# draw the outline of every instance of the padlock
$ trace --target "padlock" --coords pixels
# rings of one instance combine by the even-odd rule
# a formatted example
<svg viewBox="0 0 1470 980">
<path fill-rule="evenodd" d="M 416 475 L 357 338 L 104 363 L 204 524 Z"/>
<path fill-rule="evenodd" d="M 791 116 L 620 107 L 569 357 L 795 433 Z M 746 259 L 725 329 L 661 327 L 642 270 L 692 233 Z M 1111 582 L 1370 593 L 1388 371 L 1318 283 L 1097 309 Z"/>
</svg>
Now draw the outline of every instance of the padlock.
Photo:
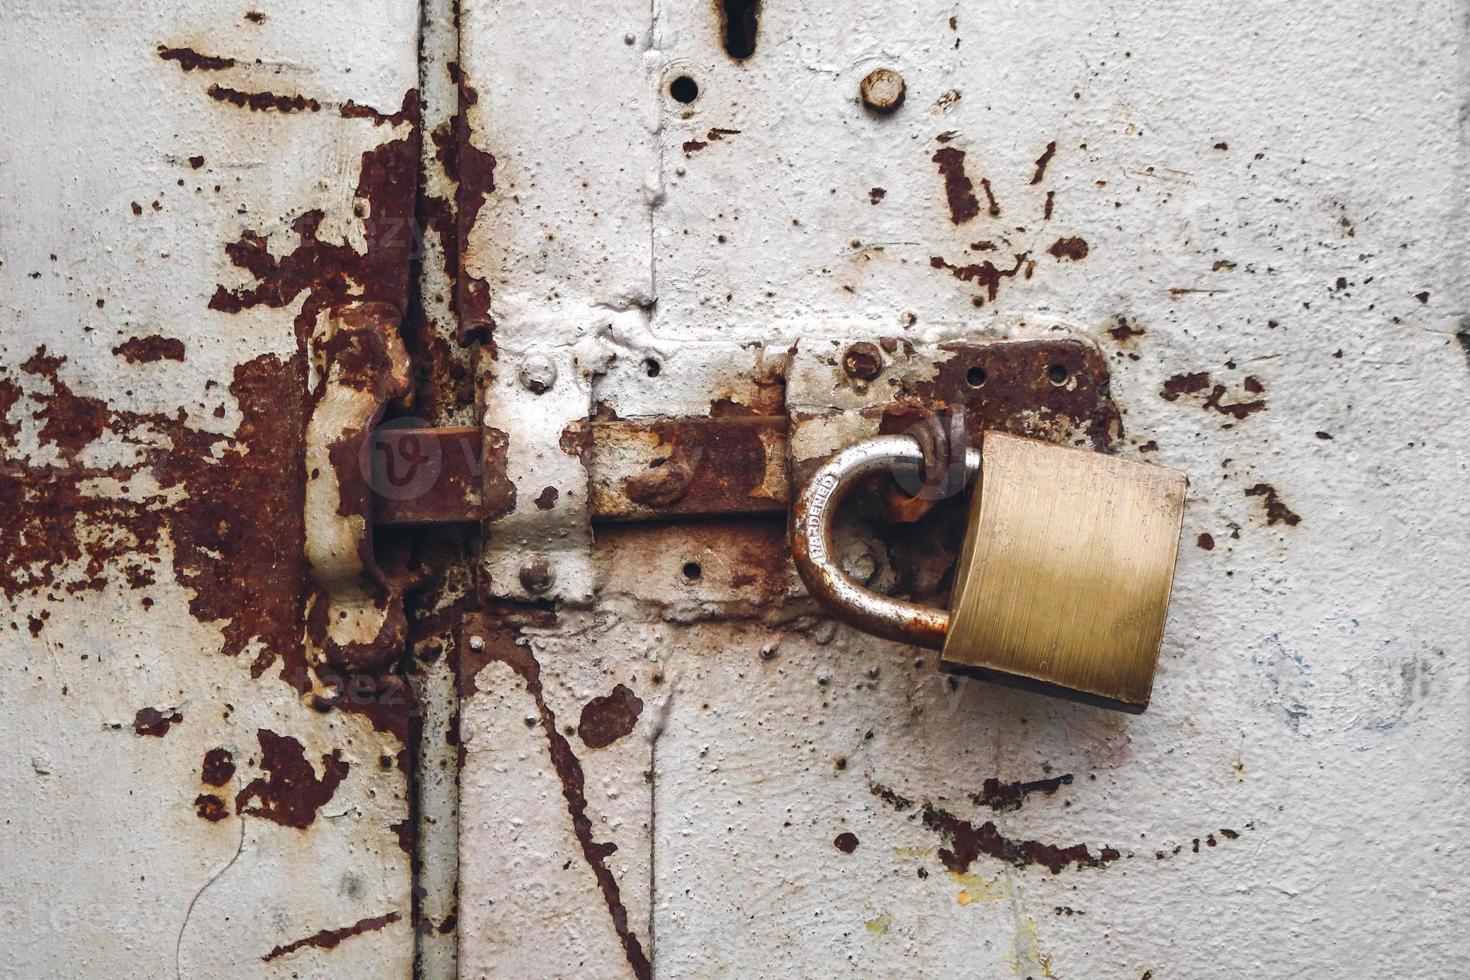
<svg viewBox="0 0 1470 980">
<path fill-rule="evenodd" d="M 907 435 L 878 436 L 840 451 L 813 473 L 798 495 L 792 514 L 792 545 L 796 566 L 811 595 L 841 620 L 872 634 L 940 650 L 942 670 L 1134 713 L 1147 708 L 1163 634 L 1177 555 L 1187 477 L 1177 470 L 987 430 L 978 449 L 965 451 L 966 482 L 974 481 L 967 534 L 962 547 L 949 612 L 869 591 L 843 575 L 832 553 L 831 517 L 846 495 L 865 476 L 924 463 L 919 443 Z"/>
</svg>

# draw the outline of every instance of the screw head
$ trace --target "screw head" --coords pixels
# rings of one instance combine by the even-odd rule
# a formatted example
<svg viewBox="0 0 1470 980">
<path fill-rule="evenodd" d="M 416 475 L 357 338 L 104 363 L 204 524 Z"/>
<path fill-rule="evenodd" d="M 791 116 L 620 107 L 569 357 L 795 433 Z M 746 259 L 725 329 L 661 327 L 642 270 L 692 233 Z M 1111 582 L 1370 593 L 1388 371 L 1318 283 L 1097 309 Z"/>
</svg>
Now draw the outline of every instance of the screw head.
<svg viewBox="0 0 1470 980">
<path fill-rule="evenodd" d="M 893 70 L 885 68 L 878 68 L 869 73 L 860 83 L 860 91 L 863 103 L 871 110 L 884 114 L 893 112 L 903 103 L 906 89 L 902 76 Z"/>
<path fill-rule="evenodd" d="M 554 572 L 548 560 L 541 556 L 535 556 L 519 570 L 519 579 L 523 587 L 529 592 L 538 594 L 544 592 L 551 587 L 555 579 Z"/>
<path fill-rule="evenodd" d="M 543 393 L 552 387 L 557 377 L 557 369 L 555 364 L 548 356 L 533 353 L 524 359 L 519 369 L 519 380 L 524 387 L 535 394 Z"/>
<path fill-rule="evenodd" d="M 842 360 L 844 369 L 848 376 L 856 380 L 871 381 L 881 373 L 883 366 L 883 356 L 877 344 L 864 341 L 852 345 L 844 352 Z"/>
</svg>

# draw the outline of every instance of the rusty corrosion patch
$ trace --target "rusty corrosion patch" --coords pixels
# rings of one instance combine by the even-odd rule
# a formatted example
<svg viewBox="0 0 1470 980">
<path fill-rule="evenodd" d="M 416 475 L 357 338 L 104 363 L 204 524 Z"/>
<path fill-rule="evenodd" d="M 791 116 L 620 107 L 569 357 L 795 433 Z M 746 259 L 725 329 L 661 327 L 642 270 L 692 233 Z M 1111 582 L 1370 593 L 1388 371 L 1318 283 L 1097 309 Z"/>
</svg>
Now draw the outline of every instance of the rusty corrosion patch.
<svg viewBox="0 0 1470 980">
<path fill-rule="evenodd" d="M 288 95 L 266 92 L 249 92 L 214 84 L 209 87 L 206 93 L 210 98 L 252 111 L 289 113 L 306 111 L 317 112 L 322 107 L 315 98 L 308 98 L 298 94 Z"/>
<path fill-rule="evenodd" d="M 238 62 L 234 58 L 204 54 L 187 47 L 170 47 L 160 43 L 156 49 L 158 56 L 161 60 L 175 62 L 182 71 L 189 72 L 196 70 L 207 71 L 215 71 L 224 70 L 235 66 Z"/>
<path fill-rule="evenodd" d="M 981 791 L 970 795 L 972 802 L 998 812 L 1019 810 L 1028 796 L 1034 793 L 1053 795 L 1062 785 L 1069 785 L 1074 781 L 1071 773 L 1058 776 L 1031 781 L 1003 782 L 995 778 L 987 778 L 982 785 Z"/>
<path fill-rule="evenodd" d="M 952 223 L 959 226 L 979 215 L 979 203 L 974 190 L 974 185 L 965 169 L 965 151 L 949 146 L 943 146 L 936 150 L 931 159 L 937 166 L 942 179 Z"/>
<path fill-rule="evenodd" d="M 260 816 L 285 826 L 304 829 L 313 823 L 320 808 L 330 801 L 349 770 L 349 763 L 342 759 L 340 749 L 322 756 L 320 777 L 306 757 L 304 747 L 295 737 L 278 735 L 266 729 L 259 729 L 257 736 L 262 753 L 261 766 L 267 774 L 254 780 L 237 795 L 235 803 L 237 813 Z"/>
<path fill-rule="evenodd" d="M 1282 522 L 1288 526 L 1297 526 L 1302 518 L 1283 502 L 1276 488 L 1267 483 L 1258 483 L 1246 489 L 1244 494 L 1249 497 L 1261 497 L 1266 514 L 1268 527 Z"/>
<path fill-rule="evenodd" d="M 1174 402 L 1184 397 L 1203 396 L 1199 399 L 1202 408 L 1214 411 L 1239 421 L 1267 408 L 1264 383 L 1256 376 L 1248 375 L 1240 382 L 1244 393 L 1231 395 L 1226 384 L 1214 382 L 1209 372 L 1194 372 L 1177 374 L 1165 380 L 1160 389 L 1160 395 L 1164 400 Z M 1228 396 L 1232 401 L 1225 401 Z"/>
<path fill-rule="evenodd" d="M 470 236 L 480 211 L 495 188 L 496 156 L 475 145 L 469 114 L 471 107 L 478 103 L 478 94 L 456 65 L 451 64 L 449 73 L 457 88 L 457 110 L 451 133 L 439 145 L 441 162 L 449 179 L 456 182 L 453 242 L 446 245 L 446 255 L 452 250 L 456 252 L 452 306 L 459 317 L 459 339 L 463 344 L 475 341 L 490 342 L 493 325 L 490 309 L 489 282 L 482 278 L 471 276 L 465 271 L 464 259 Z"/>
<path fill-rule="evenodd" d="M 1041 183 L 1044 177 L 1046 169 L 1056 152 L 1057 146 L 1056 141 L 1050 141 L 1041 156 L 1035 162 L 1035 169 L 1029 184 L 1036 185 Z"/>
<path fill-rule="evenodd" d="M 520 677 L 536 706 L 539 723 L 546 737 L 551 760 L 561 784 L 573 830 L 585 861 L 597 880 L 614 927 L 634 975 L 641 980 L 652 978 L 651 962 L 629 924 L 617 881 L 606 860 L 616 849 L 615 843 L 595 841 L 587 807 L 584 772 L 565 735 L 558 729 L 555 715 L 546 702 L 540 674 L 540 665 L 530 648 L 518 642 L 520 626 L 513 622 L 514 612 L 491 619 L 483 616 L 467 617 L 459 648 L 461 652 L 460 677 L 461 690 L 476 691 L 475 678 L 481 668 L 491 662 L 503 663 Z M 529 614 L 534 622 L 545 625 L 555 622 L 553 613 L 534 609 Z M 467 639 L 472 635 L 479 638 L 478 651 Z"/>
<path fill-rule="evenodd" d="M 312 947 L 324 949 L 333 949 L 346 939 L 368 932 L 381 929 L 400 920 L 401 916 L 398 912 L 391 912 L 385 915 L 362 919 L 350 926 L 341 928 L 324 930 L 306 938 L 276 947 L 261 957 L 261 961 L 268 962 L 303 948 Z"/>
<path fill-rule="evenodd" d="M 140 736 L 162 737 L 167 734 L 171 726 L 183 721 L 183 715 L 175 708 L 161 710 L 146 706 L 137 712 L 132 726 L 135 733 Z"/>
<path fill-rule="evenodd" d="M 1079 237 L 1063 237 L 1057 239 L 1052 245 L 1048 247 L 1047 252 L 1059 261 L 1065 259 L 1073 261 L 1079 261 L 1085 258 L 1089 252 L 1088 242 Z"/>
<path fill-rule="evenodd" d="M 1103 867 L 1124 857 L 1115 847 L 1101 847 L 1096 855 L 1083 843 L 1061 846 L 1036 841 L 1010 838 L 1000 832 L 993 821 L 986 821 L 978 827 L 971 822 L 926 802 L 918 808 L 923 826 L 938 833 L 947 846 L 938 848 L 938 857 L 948 871 L 965 873 L 980 856 L 984 855 L 1017 867 L 1040 866 L 1057 875 L 1071 865 L 1078 869 Z M 882 784 L 870 782 L 870 790 L 877 797 L 901 812 L 913 809 L 915 802 L 898 794 Z M 1017 809 L 1024 800 L 1024 792 L 1017 801 Z"/>
<path fill-rule="evenodd" d="M 1014 264 L 1010 269 L 999 268 L 990 260 L 962 265 L 954 265 L 940 256 L 932 256 L 930 260 L 931 267 L 948 271 L 957 279 L 963 282 L 976 282 L 984 292 L 983 298 L 993 302 L 997 297 L 1001 280 L 1014 278 L 1025 266 L 1029 253 L 1022 252 L 1013 254 Z M 982 297 L 977 294 L 975 306 L 981 305 Z"/>
<path fill-rule="evenodd" d="M 235 774 L 236 768 L 232 755 L 228 750 L 221 747 L 209 750 L 204 757 L 201 767 L 201 779 L 205 784 L 216 787 L 221 787 L 229 783 Z"/>
<path fill-rule="evenodd" d="M 593 749 L 605 748 L 633 731 L 643 708 L 643 701 L 630 689 L 619 682 L 610 695 L 590 699 L 582 709 L 577 731 L 585 745 Z"/>
<path fill-rule="evenodd" d="M 112 349 L 112 353 L 123 358 L 129 363 L 149 363 L 165 360 L 183 362 L 185 355 L 185 346 L 182 340 L 155 335 L 144 337 L 132 337 Z"/>
<path fill-rule="evenodd" d="M 1071 864 L 1078 869 L 1103 867 L 1122 857 L 1121 852 L 1111 847 L 1102 847 L 1095 856 L 1086 844 L 1079 843 L 1063 847 L 1031 840 L 1020 840 L 1007 837 L 1000 833 L 993 821 L 987 821 L 978 827 L 931 804 L 925 804 L 921 811 L 923 825 L 938 832 L 950 845 L 939 849 L 938 856 L 949 871 L 966 872 L 976 859 L 983 854 L 1017 867 L 1042 866 L 1057 875 Z"/>
<path fill-rule="evenodd" d="M 196 813 L 200 818 L 212 823 L 220 822 L 230 815 L 229 810 L 224 800 L 213 794 L 200 794 L 195 801 Z"/>
</svg>

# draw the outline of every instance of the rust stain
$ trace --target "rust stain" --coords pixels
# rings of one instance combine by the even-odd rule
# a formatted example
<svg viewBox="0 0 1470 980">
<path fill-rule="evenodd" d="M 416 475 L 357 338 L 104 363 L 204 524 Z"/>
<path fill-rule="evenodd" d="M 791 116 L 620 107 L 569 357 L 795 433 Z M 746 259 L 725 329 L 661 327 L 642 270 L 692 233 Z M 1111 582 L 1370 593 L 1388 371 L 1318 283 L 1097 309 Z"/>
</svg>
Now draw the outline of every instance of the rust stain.
<svg viewBox="0 0 1470 980">
<path fill-rule="evenodd" d="M 997 296 L 1001 280 L 1014 278 L 1022 270 L 1029 253 L 1014 254 L 1015 264 L 1009 269 L 1001 269 L 989 260 L 957 266 L 950 263 L 940 256 L 931 256 L 930 263 L 933 268 L 947 270 L 957 279 L 964 282 L 976 282 L 981 288 L 983 295 L 977 294 L 975 298 L 976 305 L 980 305 L 985 299 L 993 302 Z"/>
<path fill-rule="evenodd" d="M 259 729 L 257 735 L 262 754 L 261 766 L 267 775 L 254 779 L 235 798 L 236 813 L 260 816 L 285 826 L 305 829 L 313 823 L 320 808 L 330 801 L 349 771 L 349 764 L 341 758 L 340 749 L 322 756 L 320 777 L 306 757 L 304 747 L 295 737 L 277 735 L 268 729 Z"/>
<path fill-rule="evenodd" d="M 1089 247 L 1086 241 L 1079 237 L 1065 237 L 1057 239 L 1046 251 L 1059 261 L 1063 259 L 1079 261 L 1085 258 L 1089 252 Z"/>
<path fill-rule="evenodd" d="M 268 92 L 248 92 L 215 84 L 211 84 L 206 94 L 213 99 L 253 111 L 264 112 L 273 111 L 284 113 L 308 111 L 315 112 L 320 110 L 321 106 L 317 100 L 299 95 L 286 95 Z"/>
<path fill-rule="evenodd" d="M 859 840 L 856 835 L 850 832 L 842 832 L 835 837 L 833 843 L 836 848 L 844 853 L 849 854 L 853 854 L 859 845 Z"/>
<path fill-rule="evenodd" d="M 1135 323 L 1131 323 L 1125 316 L 1119 315 L 1114 325 L 1108 331 L 1109 335 L 1116 341 L 1123 343 L 1137 337 L 1144 336 L 1146 332 L 1144 328 Z"/>
<path fill-rule="evenodd" d="M 1282 501 L 1276 488 L 1267 483 L 1258 483 L 1244 491 L 1247 497 L 1262 497 L 1266 513 L 1268 526 L 1283 523 L 1289 526 L 1297 526 L 1302 519 Z"/>
<path fill-rule="evenodd" d="M 148 736 L 161 738 L 167 734 L 171 726 L 183 721 L 183 715 L 175 708 L 161 710 L 146 706 L 136 713 L 133 723 L 133 731 L 140 736 Z"/>
<path fill-rule="evenodd" d="M 218 71 L 234 67 L 237 63 L 236 59 L 232 58 L 204 54 L 187 47 L 170 47 L 159 43 L 156 49 L 159 59 L 176 63 L 183 72 L 190 72 L 195 70 L 208 71 Z"/>
<path fill-rule="evenodd" d="M 418 92 L 411 90 L 398 109 L 391 113 L 386 113 L 371 106 L 363 105 L 349 99 L 339 108 L 339 115 L 344 118 L 361 118 L 370 119 L 374 125 L 385 125 L 395 126 L 407 123 L 417 124 L 420 117 L 420 110 Z"/>
<path fill-rule="evenodd" d="M 195 801 L 196 814 L 201 818 L 209 822 L 214 823 L 224 820 L 230 815 L 227 805 L 219 796 L 212 794 L 202 794 L 197 796 Z"/>
<path fill-rule="evenodd" d="M 540 510 L 544 511 L 551 510 L 559 496 L 559 492 L 556 487 L 546 486 L 541 492 L 534 501 L 536 507 Z"/>
<path fill-rule="evenodd" d="M 1044 177 L 1046 169 L 1056 152 L 1056 141 L 1048 142 L 1047 147 L 1035 163 L 1035 171 L 1029 184 L 1034 185 L 1040 184 Z"/>
<path fill-rule="evenodd" d="M 8 417 L 10 411 L 25 394 L 18 384 L 8 378 L 0 377 L 0 444 L 8 444 L 13 445 L 20 431 L 20 425 L 15 422 L 11 422 Z"/>
<path fill-rule="evenodd" d="M 1031 781 L 1003 782 L 996 778 L 987 778 L 982 785 L 981 791 L 970 795 L 972 802 L 998 812 L 1019 810 L 1028 796 L 1034 793 L 1053 795 L 1062 785 L 1069 785 L 1074 781 L 1071 773 L 1058 776 Z"/>
<path fill-rule="evenodd" d="M 1035 841 L 1009 838 L 1000 833 L 993 821 L 987 821 L 978 827 L 931 804 L 924 804 L 921 813 L 924 826 L 938 832 L 950 846 L 939 848 L 938 857 L 949 871 L 966 872 L 976 859 L 983 854 L 1020 868 L 1031 866 L 1045 867 L 1055 875 L 1072 864 L 1078 869 L 1104 867 L 1122 857 L 1121 853 L 1112 847 L 1102 847 L 1095 856 L 1086 844 L 1079 843 L 1064 847 Z"/>
<path fill-rule="evenodd" d="M 882 201 L 886 196 L 887 192 L 885 188 L 879 187 L 874 187 L 869 190 L 869 199 L 871 204 L 876 205 Z"/>
<path fill-rule="evenodd" d="M 463 254 L 480 211 L 495 188 L 494 175 L 497 162 L 494 155 L 474 145 L 469 109 L 478 102 L 478 94 L 455 64 L 451 69 L 451 76 L 457 86 L 458 104 L 451 143 L 440 145 L 446 174 L 457 183 L 455 203 L 455 246 L 459 251 L 453 306 L 460 319 L 459 339 L 463 344 L 475 341 L 492 342 L 493 319 L 490 314 L 489 283 L 482 278 L 469 276 L 464 270 Z"/>
<path fill-rule="evenodd" d="M 132 337 L 112 349 L 112 353 L 123 358 L 129 363 L 150 363 L 162 360 L 183 361 L 185 356 L 185 346 L 182 340 L 155 335 L 144 337 Z"/>
<path fill-rule="evenodd" d="M 1183 396 L 1192 396 L 1205 393 L 1200 406 L 1238 420 L 1242 420 L 1267 407 L 1266 399 L 1262 397 L 1224 401 L 1229 392 L 1226 385 L 1213 382 L 1209 372 L 1195 372 L 1174 375 L 1164 382 L 1160 390 L 1161 397 L 1168 401 L 1176 401 Z M 1246 376 L 1241 385 L 1246 393 L 1259 396 L 1265 393 L 1265 385 L 1256 376 Z"/>
<path fill-rule="evenodd" d="M 52 389 L 51 393 L 33 396 L 44 406 L 32 416 L 45 422 L 39 433 L 40 440 L 56 446 L 66 457 L 73 457 L 101 435 L 108 423 L 109 415 L 106 403 L 100 399 L 78 395 L 59 378 L 59 371 L 68 358 L 51 356 L 43 344 L 20 368 L 25 372 L 48 381 Z"/>
<path fill-rule="evenodd" d="M 941 146 L 930 159 L 938 166 L 939 173 L 943 181 L 952 223 L 958 225 L 966 222 L 979 215 L 979 203 L 975 195 L 973 183 L 964 169 L 965 151 L 949 146 Z"/>
<path fill-rule="evenodd" d="M 708 142 L 697 140 L 687 140 L 682 145 L 682 151 L 687 157 L 702 150 L 708 146 Z"/>
<path fill-rule="evenodd" d="M 221 747 L 209 750 L 204 757 L 201 767 L 201 779 L 205 784 L 216 787 L 221 787 L 229 783 L 235 774 L 236 768 L 232 754 L 226 749 Z"/>
<path fill-rule="evenodd" d="M 362 919 L 350 926 L 341 928 L 324 930 L 306 938 L 276 947 L 261 957 L 261 961 L 268 962 L 303 948 L 312 947 L 324 949 L 333 949 L 346 939 L 368 932 L 378 930 L 399 921 L 401 917 L 398 912 L 391 912 L 385 915 Z"/>
<path fill-rule="evenodd" d="M 632 971 L 639 980 L 651 980 L 651 964 L 638 938 L 629 925 L 617 880 L 606 860 L 617 849 L 614 843 L 596 841 L 593 836 L 593 824 L 587 813 L 584 773 L 579 761 L 563 733 L 558 729 L 555 715 L 546 702 L 540 674 L 540 666 L 530 648 L 517 642 L 519 627 L 502 617 L 492 623 L 485 619 L 477 633 L 484 641 L 483 648 L 461 667 L 461 682 L 463 686 L 465 667 L 471 671 L 469 682 L 473 691 L 474 676 L 483 665 L 490 662 L 503 663 L 517 674 L 534 700 L 553 764 L 559 778 L 574 832 L 585 860 L 595 876 Z M 554 622 L 554 613 L 537 611 L 534 615 L 540 622 Z M 461 643 L 461 649 L 469 649 L 469 643 Z"/>
<path fill-rule="evenodd" d="M 993 192 L 990 180 L 987 178 L 982 178 L 980 182 L 981 187 L 987 199 L 987 212 L 992 217 L 999 217 L 1002 213 Z"/>
<path fill-rule="evenodd" d="M 1194 372 L 1177 374 L 1167 379 L 1161 387 L 1160 394 L 1166 401 L 1175 401 L 1182 395 L 1196 394 L 1210 385 L 1210 376 L 1208 372 Z"/>
<path fill-rule="evenodd" d="M 1210 551 L 1214 550 L 1215 546 L 1215 540 L 1211 534 L 1207 532 L 1202 532 L 1197 537 L 1196 544 L 1201 550 Z"/>
<path fill-rule="evenodd" d="M 577 730 L 583 742 L 591 749 L 604 748 L 632 732 L 645 704 L 632 690 L 620 683 L 616 685 L 610 695 L 590 699 L 582 710 Z"/>
</svg>

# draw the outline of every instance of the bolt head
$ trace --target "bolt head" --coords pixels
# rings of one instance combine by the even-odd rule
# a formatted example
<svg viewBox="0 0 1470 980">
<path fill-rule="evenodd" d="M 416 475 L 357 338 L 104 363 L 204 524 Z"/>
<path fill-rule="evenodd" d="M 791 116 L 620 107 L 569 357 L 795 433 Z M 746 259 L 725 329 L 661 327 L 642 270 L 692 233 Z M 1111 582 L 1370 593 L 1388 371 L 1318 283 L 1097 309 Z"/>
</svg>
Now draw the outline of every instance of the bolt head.
<svg viewBox="0 0 1470 980">
<path fill-rule="evenodd" d="M 540 556 L 535 556 L 519 570 L 519 579 L 523 587 L 530 593 L 537 594 L 544 592 L 551 587 L 555 579 L 554 572 L 548 560 Z"/>
<path fill-rule="evenodd" d="M 519 382 L 528 390 L 539 395 L 550 389 L 555 382 L 557 375 L 556 365 L 548 356 L 533 353 L 524 359 L 519 370 Z"/>
<path fill-rule="evenodd" d="M 860 90 L 863 103 L 873 111 L 886 114 L 894 111 L 903 103 L 905 95 L 905 84 L 901 74 L 886 68 L 878 68 L 869 73 L 860 83 Z"/>
<path fill-rule="evenodd" d="M 870 381 L 874 379 L 881 373 L 884 361 L 880 348 L 875 343 L 863 341 L 852 345 L 844 352 L 842 360 L 843 367 L 847 375 L 855 380 Z"/>
</svg>

